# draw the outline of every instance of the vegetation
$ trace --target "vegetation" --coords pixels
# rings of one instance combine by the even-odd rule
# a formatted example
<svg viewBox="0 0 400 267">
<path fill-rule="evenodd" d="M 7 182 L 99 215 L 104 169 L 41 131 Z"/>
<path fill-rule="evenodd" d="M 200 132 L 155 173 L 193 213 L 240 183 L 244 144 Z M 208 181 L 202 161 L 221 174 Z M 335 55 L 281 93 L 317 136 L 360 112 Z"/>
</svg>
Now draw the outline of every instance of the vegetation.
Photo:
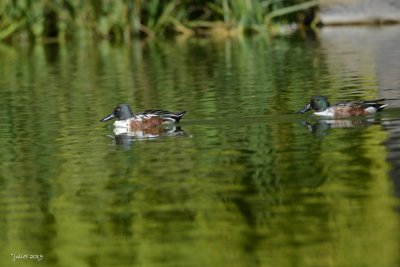
<svg viewBox="0 0 400 267">
<path fill-rule="evenodd" d="M 99 37 L 119 40 L 128 39 L 133 36 L 150 36 L 174 34 L 203 34 L 213 32 L 224 32 L 228 34 L 243 34 L 250 31 L 265 31 L 273 18 L 280 17 L 279 23 L 285 23 L 298 20 L 298 17 L 291 15 L 298 11 L 305 10 L 317 5 L 318 0 L 231 0 L 173 0 L 169 1 L 155 0 L 92 0 L 88 1 L 74 0 L 2 0 L 0 4 L 0 40 L 8 39 L 18 36 L 32 39 L 53 38 L 64 39 L 83 29 Z"/>
</svg>

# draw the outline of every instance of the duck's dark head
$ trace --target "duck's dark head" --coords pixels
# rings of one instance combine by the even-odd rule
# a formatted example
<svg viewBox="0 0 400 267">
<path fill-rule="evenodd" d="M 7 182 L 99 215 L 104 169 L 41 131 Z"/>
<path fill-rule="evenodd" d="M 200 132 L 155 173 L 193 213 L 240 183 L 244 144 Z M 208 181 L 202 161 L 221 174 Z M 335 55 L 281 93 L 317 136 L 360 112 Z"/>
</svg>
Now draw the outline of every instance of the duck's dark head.
<svg viewBox="0 0 400 267">
<path fill-rule="evenodd" d="M 312 109 L 313 109 L 318 112 L 324 111 L 325 110 L 330 107 L 330 104 L 326 96 L 313 96 L 310 100 L 309 104 L 308 104 L 302 108 L 302 109 L 295 113 L 298 114 L 302 114 Z"/>
<path fill-rule="evenodd" d="M 116 106 L 112 113 L 100 120 L 100 122 L 105 122 L 112 119 L 125 120 L 133 117 L 133 113 L 129 105 L 127 104 L 120 104 Z"/>
</svg>

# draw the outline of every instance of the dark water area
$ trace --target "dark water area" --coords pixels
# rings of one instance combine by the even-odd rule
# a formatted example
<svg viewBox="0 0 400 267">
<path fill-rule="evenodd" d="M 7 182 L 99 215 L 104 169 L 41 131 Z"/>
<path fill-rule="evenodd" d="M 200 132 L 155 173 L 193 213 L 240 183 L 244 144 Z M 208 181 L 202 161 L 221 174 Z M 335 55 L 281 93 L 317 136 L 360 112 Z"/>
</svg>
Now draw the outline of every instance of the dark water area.
<svg viewBox="0 0 400 267">
<path fill-rule="evenodd" d="M 241 39 L 195 39 L 168 41 L 154 40 L 121 45 L 104 42 L 85 42 L 61 44 L 0 46 L 0 266 L 375 266 L 399 266 L 400 222 L 398 199 L 400 195 L 400 68 L 400 27 L 362 28 L 324 28 L 313 38 L 295 36 L 270 39 L 259 36 Z M 119 103 L 128 103 L 137 111 L 153 108 L 187 112 L 178 128 L 149 139 L 115 134 L 111 123 L 98 122 Z M 388 107 L 378 115 L 334 120 L 307 114 L 299 115 L 293 113 L 303 107 L 312 95 L 325 95 L 333 102 L 354 99 L 387 98 Z"/>
</svg>

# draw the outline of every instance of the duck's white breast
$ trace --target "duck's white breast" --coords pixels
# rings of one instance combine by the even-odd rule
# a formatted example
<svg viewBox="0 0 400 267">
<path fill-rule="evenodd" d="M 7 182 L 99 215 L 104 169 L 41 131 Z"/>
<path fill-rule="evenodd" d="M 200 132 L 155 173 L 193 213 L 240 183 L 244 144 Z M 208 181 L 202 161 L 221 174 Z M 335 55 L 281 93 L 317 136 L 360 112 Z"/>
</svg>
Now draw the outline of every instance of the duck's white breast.
<svg viewBox="0 0 400 267">
<path fill-rule="evenodd" d="M 114 122 L 114 126 L 117 128 L 129 128 L 130 126 L 130 124 L 131 120 L 118 120 Z"/>
<path fill-rule="evenodd" d="M 316 112 L 313 114 L 317 115 L 322 116 L 326 116 L 333 117 L 334 116 L 334 112 L 332 108 L 329 108 L 325 110 L 320 112 Z"/>
</svg>

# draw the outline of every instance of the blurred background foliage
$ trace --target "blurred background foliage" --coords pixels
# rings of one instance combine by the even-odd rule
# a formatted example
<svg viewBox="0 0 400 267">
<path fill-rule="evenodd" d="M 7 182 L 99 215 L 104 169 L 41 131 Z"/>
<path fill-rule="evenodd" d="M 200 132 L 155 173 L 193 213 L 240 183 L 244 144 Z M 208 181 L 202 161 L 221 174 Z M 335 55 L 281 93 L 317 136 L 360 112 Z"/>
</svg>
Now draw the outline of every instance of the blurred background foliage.
<svg viewBox="0 0 400 267">
<path fill-rule="evenodd" d="M 316 6 L 319 1 L 301 0 L 174 0 L 169 1 L 155 0 L 90 0 L 86 1 L 78 0 L 0 0 L 0 40 L 24 39 L 39 40 L 45 38 L 63 40 L 73 37 L 77 33 L 86 33 L 95 37 L 116 40 L 127 40 L 133 36 L 162 36 L 176 34 L 208 34 L 212 33 L 223 34 L 243 34 L 254 31 L 258 32 L 267 30 L 272 18 L 275 24 L 285 24 L 302 21 L 310 14 L 310 9 Z"/>
</svg>

